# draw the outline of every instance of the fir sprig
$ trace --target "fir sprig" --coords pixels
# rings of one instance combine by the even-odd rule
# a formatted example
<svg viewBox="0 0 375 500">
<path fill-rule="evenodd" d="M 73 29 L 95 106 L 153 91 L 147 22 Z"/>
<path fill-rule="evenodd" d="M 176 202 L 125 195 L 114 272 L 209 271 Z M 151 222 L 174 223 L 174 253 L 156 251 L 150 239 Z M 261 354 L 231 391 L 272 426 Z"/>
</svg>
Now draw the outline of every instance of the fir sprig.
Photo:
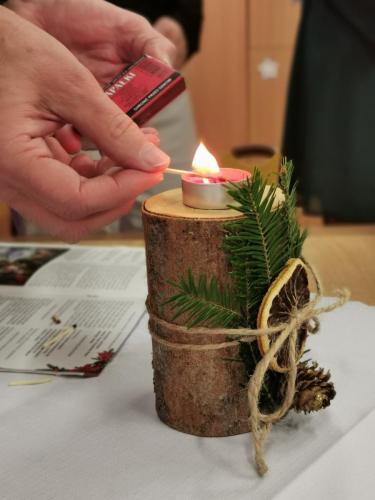
<svg viewBox="0 0 375 500">
<path fill-rule="evenodd" d="M 228 191 L 235 203 L 230 207 L 245 215 L 240 219 L 224 224 L 226 233 L 224 248 L 232 268 L 233 288 L 221 291 L 215 278 L 209 279 L 203 275 L 198 277 L 196 283 L 190 269 L 186 277 L 182 277 L 178 283 L 172 283 L 179 292 L 166 301 L 177 309 L 173 320 L 186 313 L 188 327 L 204 324 L 210 327 L 256 326 L 257 313 L 261 302 L 270 285 L 284 267 L 289 258 L 300 256 L 303 243 L 306 237 L 306 231 L 301 232 L 296 217 L 296 185 L 292 185 L 293 164 L 283 158 L 279 185 L 268 185 L 256 168 L 251 179 L 240 185 L 233 185 Z M 279 188 L 285 197 L 282 202 L 278 197 Z"/>
<path fill-rule="evenodd" d="M 232 267 L 232 275 L 235 288 L 239 297 L 242 314 L 245 321 L 245 326 L 255 326 L 257 313 L 260 304 L 265 294 L 272 282 L 285 265 L 289 257 L 289 237 L 285 230 L 285 217 L 278 205 L 277 196 L 277 185 L 267 185 L 257 168 L 252 178 L 239 187 L 235 186 L 229 189 L 229 193 L 237 204 L 231 207 L 244 214 L 244 218 L 226 223 L 224 227 L 227 233 L 224 242 L 224 247 Z"/>
<path fill-rule="evenodd" d="M 281 208 L 285 216 L 285 222 L 287 227 L 289 251 L 289 258 L 298 257 L 300 256 L 303 244 L 307 236 L 307 230 L 305 229 L 301 231 L 296 217 L 297 191 L 296 193 L 297 183 L 292 184 L 292 180 L 294 168 L 293 163 L 285 158 L 282 159 L 280 174 L 279 184 L 285 199 Z"/>
<path fill-rule="evenodd" d="M 173 305 L 175 309 L 175 313 L 172 319 L 173 321 L 184 314 L 187 314 L 187 327 L 193 327 L 198 325 L 213 328 L 215 327 L 232 328 L 238 327 L 241 321 L 241 316 L 237 302 L 236 295 L 232 289 L 221 290 L 215 277 L 208 280 L 205 275 L 201 275 L 196 282 L 190 268 L 186 277 L 181 277 L 178 283 L 170 283 L 179 291 L 164 303 Z"/>
</svg>

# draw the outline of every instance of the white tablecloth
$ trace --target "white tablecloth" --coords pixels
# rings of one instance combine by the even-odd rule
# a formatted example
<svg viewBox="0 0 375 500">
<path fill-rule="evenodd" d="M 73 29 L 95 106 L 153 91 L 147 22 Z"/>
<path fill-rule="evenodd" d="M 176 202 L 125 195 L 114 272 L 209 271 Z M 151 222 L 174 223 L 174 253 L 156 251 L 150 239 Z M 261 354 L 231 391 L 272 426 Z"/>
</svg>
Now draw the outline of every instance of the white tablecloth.
<svg viewBox="0 0 375 500">
<path fill-rule="evenodd" d="M 243 435 L 226 438 L 200 438 L 179 433 L 162 424 L 155 415 L 151 362 L 151 345 L 145 320 L 124 346 L 123 350 L 98 378 L 83 380 L 57 378 L 50 384 L 29 387 L 8 387 L 9 381 L 32 376 L 0 373 L 0 500 L 68 500 L 161 499 L 165 500 L 196 499 L 311 499 L 373 499 L 375 488 L 374 466 L 375 462 L 375 308 L 352 302 L 341 309 L 322 317 L 322 333 L 310 339 L 311 357 L 331 370 L 338 394 L 329 409 L 307 416 L 292 414 L 274 428 L 266 449 L 266 458 L 271 470 L 264 478 L 258 478 L 254 470 L 249 435 Z"/>
</svg>

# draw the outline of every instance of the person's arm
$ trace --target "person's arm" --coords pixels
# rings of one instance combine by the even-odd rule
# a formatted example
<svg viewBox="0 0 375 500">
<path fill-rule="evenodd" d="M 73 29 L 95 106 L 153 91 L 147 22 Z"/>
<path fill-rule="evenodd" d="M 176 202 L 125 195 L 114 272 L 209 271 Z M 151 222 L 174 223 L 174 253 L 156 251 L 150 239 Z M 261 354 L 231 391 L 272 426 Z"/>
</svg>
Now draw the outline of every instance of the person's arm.
<svg viewBox="0 0 375 500">
<path fill-rule="evenodd" d="M 153 132 L 144 134 L 103 92 L 101 87 L 92 75 L 67 48 L 44 31 L 15 14 L 5 7 L 0 5 L 0 57 L 1 61 L 0 88 L 0 200 L 53 234 L 70 241 L 76 241 L 88 233 L 112 221 L 128 211 L 136 196 L 162 180 L 164 168 L 168 165 L 169 158 L 152 143 L 156 142 Z M 53 136 L 65 123 L 71 123 L 79 132 L 92 140 L 109 158 L 97 163 L 82 155 L 71 156 Z M 136 16 L 128 26 L 133 26 L 134 44 L 130 47 L 141 52 L 150 35 L 155 49 L 158 41 L 156 32 Z M 123 168 L 113 168 L 114 164 Z M 81 47 L 77 44 L 78 54 Z"/>
</svg>

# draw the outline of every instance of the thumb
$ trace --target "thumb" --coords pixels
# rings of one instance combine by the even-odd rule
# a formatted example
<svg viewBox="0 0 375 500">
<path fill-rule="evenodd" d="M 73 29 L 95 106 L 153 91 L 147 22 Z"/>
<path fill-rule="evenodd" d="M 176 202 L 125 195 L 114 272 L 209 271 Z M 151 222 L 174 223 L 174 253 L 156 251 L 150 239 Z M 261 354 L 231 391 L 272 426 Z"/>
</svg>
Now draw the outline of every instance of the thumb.
<svg viewBox="0 0 375 500">
<path fill-rule="evenodd" d="M 141 130 L 103 91 L 94 78 L 84 78 L 80 85 L 70 89 L 73 95 L 64 94 L 68 97 L 63 102 L 57 106 L 61 109 L 54 109 L 67 123 L 71 123 L 81 134 L 86 136 L 94 142 L 104 154 L 114 160 L 119 166 L 146 171 L 155 171 L 162 170 L 169 165 L 170 158 L 154 144 L 148 141 L 146 136 Z"/>
</svg>

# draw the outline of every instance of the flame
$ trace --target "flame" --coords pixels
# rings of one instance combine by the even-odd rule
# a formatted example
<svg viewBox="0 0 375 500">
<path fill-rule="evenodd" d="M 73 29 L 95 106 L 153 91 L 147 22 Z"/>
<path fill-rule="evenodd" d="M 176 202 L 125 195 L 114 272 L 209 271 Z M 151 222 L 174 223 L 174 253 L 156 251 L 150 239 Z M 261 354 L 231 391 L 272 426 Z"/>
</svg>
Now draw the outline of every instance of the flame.
<svg viewBox="0 0 375 500">
<path fill-rule="evenodd" d="M 220 169 L 217 162 L 215 158 L 201 142 L 196 151 L 193 159 L 192 166 L 193 171 L 199 175 L 207 177 L 214 175 L 220 174 Z"/>
</svg>

